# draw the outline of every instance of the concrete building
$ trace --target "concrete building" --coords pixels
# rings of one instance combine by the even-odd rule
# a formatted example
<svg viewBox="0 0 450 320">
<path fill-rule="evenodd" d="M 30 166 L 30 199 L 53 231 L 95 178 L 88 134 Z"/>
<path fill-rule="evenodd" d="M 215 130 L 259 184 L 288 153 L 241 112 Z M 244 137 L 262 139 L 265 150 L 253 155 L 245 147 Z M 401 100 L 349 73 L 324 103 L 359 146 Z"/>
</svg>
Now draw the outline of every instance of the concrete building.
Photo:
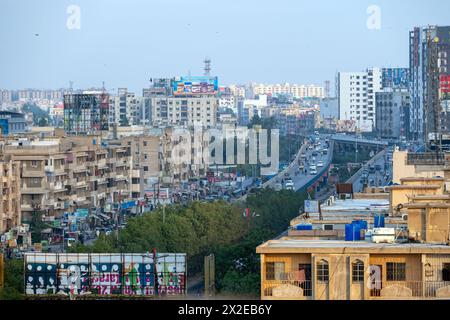
<svg viewBox="0 0 450 320">
<path fill-rule="evenodd" d="M 273 96 L 277 95 L 282 94 L 292 95 L 292 97 L 297 99 L 310 98 L 316 97 L 317 98 L 325 98 L 325 88 L 321 86 L 311 85 L 306 85 L 292 84 L 286 83 L 284 84 L 253 84 L 253 95 L 264 95 Z"/>
<path fill-rule="evenodd" d="M 404 90 L 389 90 L 385 89 L 384 91 L 376 93 L 376 130 L 379 136 L 384 139 L 406 139 L 409 135 L 409 127 L 410 93 Z"/>
<path fill-rule="evenodd" d="M 79 208 L 86 208 L 101 207 L 107 204 L 116 203 L 130 197 L 131 163 L 131 157 L 129 149 L 120 145 L 102 145 L 101 136 L 79 136 L 42 139 L 26 139 L 5 141 L 2 154 L 17 162 L 20 172 L 21 211 L 23 221 L 30 221 L 32 212 L 36 210 L 44 210 L 48 216 L 61 217 L 64 212 L 71 212 Z"/>
<path fill-rule="evenodd" d="M 441 99 L 448 100 L 448 96 L 443 98 L 442 93 L 448 94 L 448 88 L 446 84 L 450 74 L 450 69 L 448 65 L 448 60 L 450 57 L 450 26 L 429 26 L 425 27 L 415 27 L 409 34 L 409 49 L 411 80 L 410 84 L 411 100 L 410 126 L 411 138 L 415 140 L 421 140 L 427 142 L 427 134 L 436 132 L 434 117 L 435 119 L 434 104 L 439 104 Z M 450 114 L 446 109 L 442 109 L 441 114 L 437 115 L 440 119 L 441 125 L 449 123 L 449 118 Z M 446 126 L 440 130 L 443 132 L 448 132 L 450 127 Z M 426 100 L 427 95 L 430 99 Z"/>
<path fill-rule="evenodd" d="M 184 125 L 188 126 L 201 125 L 205 127 L 213 127 L 216 125 L 217 111 L 217 98 L 213 96 L 204 96 L 202 97 L 152 97 L 150 101 L 152 125 L 157 126 L 163 126 Z"/>
<path fill-rule="evenodd" d="M 259 246 L 257 250 L 261 257 L 261 300 L 335 300 L 424 299 L 448 299 L 450 295 L 450 246 L 425 243 L 392 244 L 363 242 L 352 242 L 328 240 L 299 240 L 286 237 L 277 240 L 271 240 Z"/>
<path fill-rule="evenodd" d="M 9 135 L 20 134 L 25 133 L 29 131 L 28 124 L 26 119 L 25 114 L 21 113 L 6 111 L 0 111 L 0 135 Z"/>
<path fill-rule="evenodd" d="M 336 81 L 339 110 L 339 120 L 352 120 L 356 122 L 357 129 L 363 132 L 372 132 L 376 124 L 375 93 L 381 91 L 382 87 L 382 73 L 380 68 L 370 68 L 363 72 L 339 72 Z"/>
<path fill-rule="evenodd" d="M 20 178 L 19 163 L 11 159 L 11 157 L 6 156 L 2 157 L 0 156 L 0 181 L 1 185 L 0 200 L 0 235 L 12 228 L 19 226 L 21 223 L 21 215 L 20 204 L 21 200 L 20 185 Z"/>
<path fill-rule="evenodd" d="M 144 109 L 144 98 L 137 96 L 133 93 L 129 92 L 126 88 L 118 88 L 118 95 L 110 97 L 109 114 L 109 125 L 111 126 L 115 124 L 120 126 L 137 125 L 142 125 L 145 118 Z"/>
</svg>

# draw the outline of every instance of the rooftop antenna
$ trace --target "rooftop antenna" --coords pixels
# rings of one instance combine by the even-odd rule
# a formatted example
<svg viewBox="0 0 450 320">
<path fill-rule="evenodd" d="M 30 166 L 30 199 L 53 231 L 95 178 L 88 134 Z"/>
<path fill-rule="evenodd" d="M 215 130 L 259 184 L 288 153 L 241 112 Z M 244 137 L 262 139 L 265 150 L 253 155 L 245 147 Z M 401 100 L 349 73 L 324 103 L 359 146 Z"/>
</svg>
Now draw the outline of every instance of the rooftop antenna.
<svg viewBox="0 0 450 320">
<path fill-rule="evenodd" d="M 210 76 L 211 70 L 211 59 L 209 58 L 205 58 L 204 63 L 204 75 L 206 76 Z"/>
</svg>

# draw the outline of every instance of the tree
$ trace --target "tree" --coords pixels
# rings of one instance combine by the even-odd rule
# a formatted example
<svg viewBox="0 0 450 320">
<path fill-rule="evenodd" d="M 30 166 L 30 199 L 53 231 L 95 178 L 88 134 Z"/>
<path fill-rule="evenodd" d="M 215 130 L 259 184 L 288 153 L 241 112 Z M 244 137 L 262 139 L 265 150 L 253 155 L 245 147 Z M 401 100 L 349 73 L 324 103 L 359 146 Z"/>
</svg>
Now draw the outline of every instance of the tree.
<svg viewBox="0 0 450 320">
<path fill-rule="evenodd" d="M 24 285 L 23 265 L 24 261 L 21 259 L 14 259 L 5 261 L 4 278 L 4 287 L 0 289 L 0 300 L 18 300 L 23 299 Z"/>
</svg>

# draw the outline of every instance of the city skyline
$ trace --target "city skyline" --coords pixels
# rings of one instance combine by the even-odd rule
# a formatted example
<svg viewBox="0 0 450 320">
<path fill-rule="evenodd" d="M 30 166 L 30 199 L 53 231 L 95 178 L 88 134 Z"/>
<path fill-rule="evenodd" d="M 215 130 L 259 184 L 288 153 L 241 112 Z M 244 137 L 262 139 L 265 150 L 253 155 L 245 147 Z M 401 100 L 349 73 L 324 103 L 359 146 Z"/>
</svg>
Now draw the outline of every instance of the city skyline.
<svg viewBox="0 0 450 320">
<path fill-rule="evenodd" d="M 115 90 L 120 87 L 126 87 L 137 93 L 149 85 L 149 79 L 187 74 L 203 74 L 203 58 L 207 56 L 212 59 L 212 73 L 221 79 L 221 84 L 244 83 L 313 83 L 322 85 L 326 79 L 333 83 L 337 71 L 359 71 L 371 66 L 390 67 L 408 67 L 408 33 L 416 26 L 432 24 L 441 25 L 446 23 L 446 17 L 450 4 L 439 1 L 424 2 L 412 1 L 407 8 L 399 1 L 342 1 L 335 3 L 328 1 L 309 2 L 284 0 L 278 3 L 249 1 L 243 3 L 231 2 L 221 6 L 208 6 L 207 1 L 194 1 L 187 4 L 180 1 L 129 1 L 126 5 L 113 1 L 40 2 L 7 0 L 0 4 L 0 34 L 5 48 L 2 53 L 0 87 L 4 89 L 69 87 L 70 80 L 75 88 L 101 87 L 104 80 L 107 88 Z M 370 6 L 378 6 L 381 16 L 379 29 L 369 29 Z M 71 30 L 68 25 L 74 13 L 70 5 L 77 5 L 80 11 L 80 24 Z M 327 21 L 321 25 L 316 21 Z M 186 32 L 194 37 L 186 37 Z"/>
</svg>

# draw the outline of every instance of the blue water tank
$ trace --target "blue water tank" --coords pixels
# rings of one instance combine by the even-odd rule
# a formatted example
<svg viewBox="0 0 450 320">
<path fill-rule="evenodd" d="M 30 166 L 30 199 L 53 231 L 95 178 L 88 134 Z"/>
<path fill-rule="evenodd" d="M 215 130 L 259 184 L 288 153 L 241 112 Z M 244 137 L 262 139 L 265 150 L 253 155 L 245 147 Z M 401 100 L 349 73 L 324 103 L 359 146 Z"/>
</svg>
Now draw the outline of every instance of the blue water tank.
<svg viewBox="0 0 450 320">
<path fill-rule="evenodd" d="M 313 230 L 312 225 L 313 224 L 299 224 L 295 226 L 295 230 L 301 231 L 306 230 Z"/>
<path fill-rule="evenodd" d="M 368 225 L 367 221 L 363 220 L 355 220 L 351 223 L 354 224 L 355 224 L 361 227 L 359 228 L 362 230 L 366 230 L 368 229 Z"/>
<path fill-rule="evenodd" d="M 384 228 L 385 226 L 385 219 L 384 215 L 375 215 L 374 218 L 374 228 Z"/>
<path fill-rule="evenodd" d="M 352 224 L 346 224 L 345 227 L 345 241 L 354 241 L 354 236 L 353 231 L 354 225 Z"/>
<path fill-rule="evenodd" d="M 361 223 L 355 221 L 351 224 L 347 224 L 345 227 L 345 237 L 346 241 L 360 241 L 361 239 L 361 230 L 363 229 Z"/>
</svg>

